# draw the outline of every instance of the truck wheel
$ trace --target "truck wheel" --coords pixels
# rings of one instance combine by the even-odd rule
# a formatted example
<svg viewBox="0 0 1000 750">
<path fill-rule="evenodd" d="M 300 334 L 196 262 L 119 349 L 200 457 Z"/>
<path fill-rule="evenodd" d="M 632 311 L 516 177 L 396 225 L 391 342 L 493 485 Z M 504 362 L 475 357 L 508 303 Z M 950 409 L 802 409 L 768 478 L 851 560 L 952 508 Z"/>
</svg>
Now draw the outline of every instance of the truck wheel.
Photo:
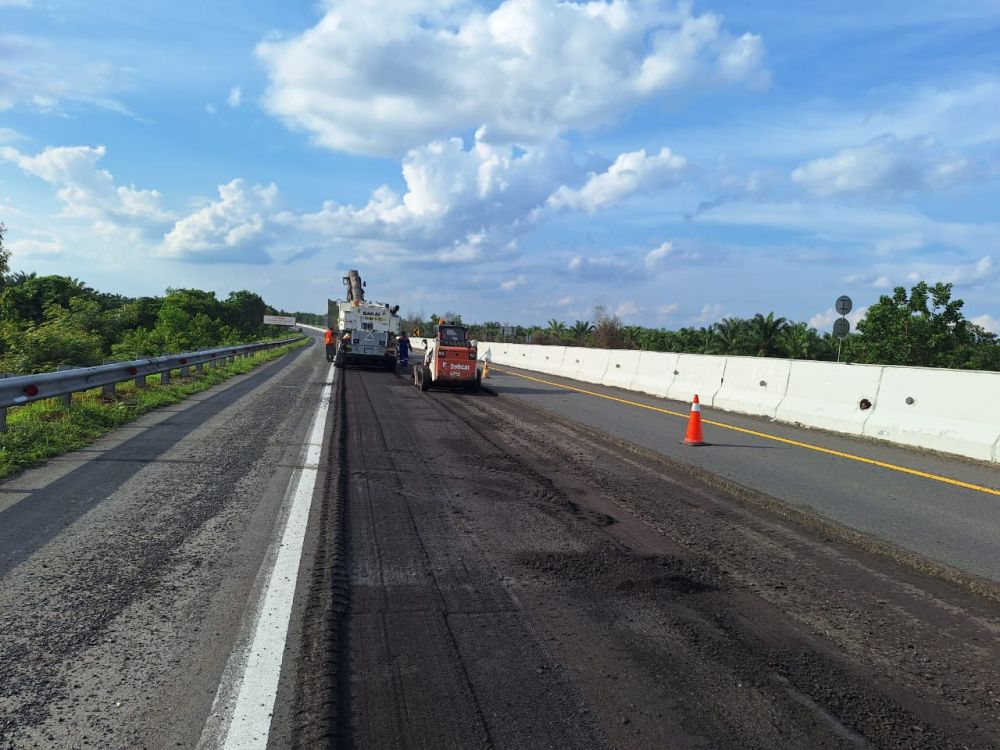
<svg viewBox="0 0 1000 750">
<path fill-rule="evenodd" d="M 344 365 L 344 356 L 342 353 L 338 353 L 333 359 L 334 367 L 343 369 Z"/>
<path fill-rule="evenodd" d="M 422 367 L 420 377 L 420 387 L 422 391 L 428 391 L 431 384 L 431 380 L 430 373 L 426 367 Z"/>
<path fill-rule="evenodd" d="M 392 371 L 394 372 L 397 368 L 397 362 L 395 358 L 386 357 L 384 361 L 384 369 L 388 371 Z"/>
</svg>

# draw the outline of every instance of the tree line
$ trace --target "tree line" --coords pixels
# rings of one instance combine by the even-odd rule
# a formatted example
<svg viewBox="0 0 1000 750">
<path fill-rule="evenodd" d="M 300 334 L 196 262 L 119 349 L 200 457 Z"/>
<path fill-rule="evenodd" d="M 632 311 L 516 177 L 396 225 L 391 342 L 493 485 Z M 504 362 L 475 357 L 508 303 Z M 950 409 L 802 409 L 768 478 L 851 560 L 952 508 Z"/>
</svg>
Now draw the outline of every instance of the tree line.
<svg viewBox="0 0 1000 750">
<path fill-rule="evenodd" d="M 255 292 L 243 290 L 230 293 L 226 299 L 219 300 L 214 293 L 195 289 L 168 289 L 163 297 L 131 297 L 97 291 L 75 277 L 9 272 L 9 252 L 3 246 L 4 225 L 0 224 L 0 372 L 22 374 L 49 371 L 60 365 L 89 366 L 101 364 L 108 359 L 124 360 L 245 343 L 284 334 L 288 330 L 261 324 L 264 314 L 297 315 L 272 308 Z"/>
<path fill-rule="evenodd" d="M 952 298 L 953 284 L 943 283 L 930 284 L 921 281 L 908 290 L 899 286 L 872 305 L 852 333 L 841 341 L 830 332 L 821 332 L 805 323 L 778 316 L 773 312 L 746 318 L 731 316 L 705 327 L 685 327 L 675 330 L 627 325 L 601 305 L 595 308 L 592 320 L 577 320 L 572 323 L 552 319 L 544 326 L 516 326 L 509 340 L 526 343 L 705 354 L 750 356 L 829 361 L 840 360 L 859 363 L 974 369 L 1000 371 L 1000 341 L 997 336 L 963 317 L 963 300 Z M 503 327 L 497 320 L 469 326 L 475 339 L 500 341 Z"/>
</svg>

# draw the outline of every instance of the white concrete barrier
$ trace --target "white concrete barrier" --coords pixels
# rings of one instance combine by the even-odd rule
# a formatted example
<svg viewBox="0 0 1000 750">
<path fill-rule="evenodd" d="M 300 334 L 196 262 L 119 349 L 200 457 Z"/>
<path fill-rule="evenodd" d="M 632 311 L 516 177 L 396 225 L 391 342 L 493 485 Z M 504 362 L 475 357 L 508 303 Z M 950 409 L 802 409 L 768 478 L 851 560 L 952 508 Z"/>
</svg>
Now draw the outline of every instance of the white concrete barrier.
<svg viewBox="0 0 1000 750">
<path fill-rule="evenodd" d="M 774 418 L 778 406 L 785 394 L 790 372 L 791 360 L 760 357 L 728 357 L 722 385 L 711 403 L 716 408 Z"/>
<path fill-rule="evenodd" d="M 697 393 L 704 404 L 735 412 L 767 416 L 783 422 L 874 438 L 1000 463 L 1000 373 L 868 365 L 852 365 L 810 361 L 701 355 L 479 342 L 480 356 L 499 364 L 642 392 L 687 402 Z"/>
<path fill-rule="evenodd" d="M 566 347 L 554 346 L 536 346 L 528 358 L 529 362 L 527 366 L 531 369 L 550 375 L 559 375 L 561 371 L 561 365 L 565 353 Z"/>
<path fill-rule="evenodd" d="M 872 414 L 871 406 L 878 400 L 883 367 L 875 365 L 852 365 L 810 361 L 792 361 L 785 395 L 776 409 L 775 418 L 781 421 L 856 435 L 863 433 L 865 423 Z"/>
<path fill-rule="evenodd" d="M 560 366 L 560 370 L 557 374 L 563 377 L 576 378 L 581 368 L 582 359 L 587 350 L 585 347 L 565 347 L 563 359 Z"/>
<path fill-rule="evenodd" d="M 668 398 L 689 403 L 695 394 L 699 395 L 699 399 L 702 404 L 714 405 L 714 397 L 722 385 L 728 358 L 720 356 L 687 354 L 680 354 L 674 370 L 675 377 L 667 390 Z"/>
<path fill-rule="evenodd" d="M 608 368 L 611 354 L 611 350 L 595 349 L 584 349 L 580 359 L 579 368 L 576 372 L 575 378 L 588 383 L 600 384 L 604 375 Z"/>
<path fill-rule="evenodd" d="M 1000 436 L 1000 377 L 997 373 L 925 368 L 914 368 L 885 366 L 882 373 L 879 395 L 864 426 L 863 434 L 874 438 L 992 461 L 1000 460 L 996 452 Z"/>
<path fill-rule="evenodd" d="M 609 355 L 609 359 L 605 373 L 601 381 L 602 385 L 629 389 L 638 369 L 641 352 L 632 350 L 612 350 Z"/>
<path fill-rule="evenodd" d="M 670 385 L 674 382 L 679 354 L 669 352 L 653 352 L 645 351 L 640 353 L 639 363 L 629 389 L 666 398 Z"/>
</svg>

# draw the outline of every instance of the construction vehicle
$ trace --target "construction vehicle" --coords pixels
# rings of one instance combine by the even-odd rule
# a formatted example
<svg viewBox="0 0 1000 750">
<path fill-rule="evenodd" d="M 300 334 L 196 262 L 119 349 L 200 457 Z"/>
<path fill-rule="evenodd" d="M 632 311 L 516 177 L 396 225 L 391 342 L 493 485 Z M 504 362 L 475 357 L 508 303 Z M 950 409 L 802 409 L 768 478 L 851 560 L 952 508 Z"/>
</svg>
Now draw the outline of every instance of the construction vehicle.
<svg viewBox="0 0 1000 750">
<path fill-rule="evenodd" d="M 449 387 L 475 391 L 480 388 L 482 373 L 478 366 L 476 343 L 468 339 L 468 331 L 465 326 L 440 321 L 436 328 L 436 335 L 432 337 L 423 337 L 427 344 L 423 362 L 412 366 L 412 383 L 423 391 L 427 391 L 433 386 Z"/>
<path fill-rule="evenodd" d="M 399 305 L 365 301 L 364 296 L 365 285 L 357 270 L 352 270 L 342 279 L 347 288 L 347 300 L 328 300 L 328 326 L 334 330 L 337 342 L 334 363 L 336 367 L 343 367 L 347 364 L 377 366 L 392 370 L 397 367 L 398 345 L 397 341 L 400 331 Z"/>
</svg>

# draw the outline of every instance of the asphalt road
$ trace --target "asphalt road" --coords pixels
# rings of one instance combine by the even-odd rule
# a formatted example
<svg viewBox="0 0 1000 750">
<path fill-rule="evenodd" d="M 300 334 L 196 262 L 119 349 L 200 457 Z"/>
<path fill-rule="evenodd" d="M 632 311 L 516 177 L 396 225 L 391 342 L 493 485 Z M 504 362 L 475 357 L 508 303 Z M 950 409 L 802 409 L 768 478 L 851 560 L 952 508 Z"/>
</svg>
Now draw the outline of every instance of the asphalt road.
<svg viewBox="0 0 1000 750">
<path fill-rule="evenodd" d="M 631 392 L 507 367 L 495 367 L 487 384 L 496 392 L 577 421 L 786 503 L 948 566 L 1000 582 L 1000 496 L 972 490 L 743 433 L 712 426 L 703 428 L 709 447 L 682 446 L 686 424 L 684 419 L 570 390 L 559 384 L 686 414 L 691 405 Z M 1000 491 L 1000 467 L 776 423 L 768 420 L 715 411 L 703 405 L 703 418 L 990 488 Z"/>
<path fill-rule="evenodd" d="M 244 634 L 244 618 L 257 598 L 258 574 L 272 541 L 293 469 L 298 465 L 307 427 L 328 370 L 317 346 L 311 346 L 142 419 L 91 445 L 0 485 L 0 748 L 97 748 L 194 747 L 203 732 L 227 662 Z"/>
<path fill-rule="evenodd" d="M 500 395 L 417 390 L 402 372 L 331 370 L 316 345 L 140 421 L 92 446 L 0 486 L 0 748 L 471 748 L 550 748 L 998 747 L 1000 737 L 1000 603 L 837 535 L 764 495 L 753 496 L 711 474 L 586 426 L 582 395 L 568 420 L 525 401 L 564 398 L 511 379 L 490 380 Z"/>
</svg>

